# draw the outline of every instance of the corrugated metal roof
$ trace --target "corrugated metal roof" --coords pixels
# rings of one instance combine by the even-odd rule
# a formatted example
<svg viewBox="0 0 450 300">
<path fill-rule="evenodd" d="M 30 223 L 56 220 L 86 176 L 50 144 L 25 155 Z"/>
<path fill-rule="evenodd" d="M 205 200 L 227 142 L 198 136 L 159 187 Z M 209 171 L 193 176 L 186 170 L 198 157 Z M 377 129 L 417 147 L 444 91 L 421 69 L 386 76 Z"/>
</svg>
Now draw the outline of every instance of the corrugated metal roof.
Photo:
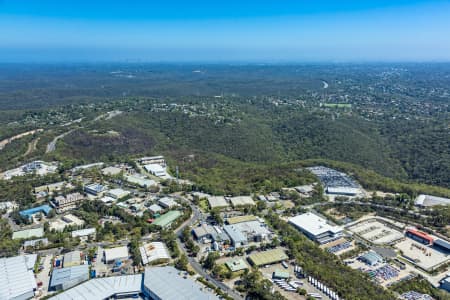
<svg viewBox="0 0 450 300">
<path fill-rule="evenodd" d="M 153 242 L 145 244 L 143 246 L 139 248 L 140 250 L 142 261 L 144 265 L 150 262 L 152 262 L 161 259 L 170 259 L 170 255 L 164 243 L 160 242 Z"/>
<path fill-rule="evenodd" d="M 288 257 L 284 250 L 277 248 L 278 249 L 269 250 L 256 253 L 250 255 L 249 258 L 252 263 L 257 266 L 265 265 L 270 264 L 276 263 L 288 259 Z"/>
<path fill-rule="evenodd" d="M 146 268 L 145 272 L 144 281 L 144 286 L 151 291 L 161 299 L 168 300 L 205 300 L 220 299 L 212 294 L 205 291 L 205 287 L 189 278 L 185 278 L 179 275 L 180 271 L 170 266 L 165 267 Z"/>
<path fill-rule="evenodd" d="M 312 236 L 318 236 L 325 233 L 329 232 L 332 234 L 336 234 L 342 231 L 341 227 L 331 225 L 323 218 L 319 216 L 309 212 L 299 215 L 298 215 L 289 219 L 289 223 L 302 230 L 308 232 Z"/>
<path fill-rule="evenodd" d="M 120 246 L 122 247 L 117 247 L 109 249 L 105 249 L 104 251 L 105 253 L 105 257 L 106 261 L 110 261 L 114 260 L 128 257 L 128 255 L 129 255 L 127 246 Z"/>
<path fill-rule="evenodd" d="M 32 237 L 34 237 L 39 238 L 44 236 L 44 230 L 43 226 L 38 228 L 29 229 L 18 231 L 13 232 L 12 239 L 28 239 Z"/>
<path fill-rule="evenodd" d="M 375 264 L 379 262 L 383 261 L 383 258 L 375 252 L 373 251 L 369 251 L 361 257 L 363 259 L 369 263 L 370 264 Z"/>
<path fill-rule="evenodd" d="M 181 212 L 176 210 L 174 211 L 170 211 L 165 214 L 164 214 L 157 218 L 156 219 L 153 223 L 153 224 L 158 226 L 165 227 L 169 225 L 179 217 L 181 216 Z"/>
<path fill-rule="evenodd" d="M 441 247 L 445 248 L 450 251 L 450 243 L 446 241 L 440 239 L 436 239 L 433 244 Z"/>
<path fill-rule="evenodd" d="M 233 225 L 226 225 L 222 227 L 229 236 L 234 243 L 246 243 L 247 241 L 247 237 L 237 228 Z"/>
<path fill-rule="evenodd" d="M 27 258 L 24 256 L 15 256 L 17 257 L 4 258 L 0 258 L 0 299 L 6 299 L 4 300 L 12 299 L 16 297 L 27 295 L 33 296 L 33 291 L 36 287 L 36 282 L 33 273 L 32 268 L 30 269 L 28 265 Z M 31 261 L 29 264 L 31 265 Z"/>
<path fill-rule="evenodd" d="M 89 266 L 87 265 L 79 265 L 81 266 L 76 266 L 60 269 L 54 269 L 52 275 L 50 283 L 50 287 L 53 287 L 57 285 L 62 284 L 66 282 L 75 280 L 77 278 L 81 278 L 87 274 L 89 270 Z"/>
<path fill-rule="evenodd" d="M 142 278 L 142 274 L 136 275 L 117 276 L 93 279 L 77 286 L 53 297 L 50 299 L 57 300 L 92 300 L 105 299 L 113 296 L 117 294 L 123 294 L 128 293 L 141 292 Z"/>
</svg>

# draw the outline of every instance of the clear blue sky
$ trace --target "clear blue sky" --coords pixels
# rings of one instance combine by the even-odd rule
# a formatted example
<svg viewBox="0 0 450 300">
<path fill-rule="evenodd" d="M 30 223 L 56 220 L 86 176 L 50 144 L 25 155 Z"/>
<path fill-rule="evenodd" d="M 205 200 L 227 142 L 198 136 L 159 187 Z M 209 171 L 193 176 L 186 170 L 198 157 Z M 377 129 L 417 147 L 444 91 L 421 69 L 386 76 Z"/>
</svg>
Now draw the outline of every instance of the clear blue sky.
<svg viewBox="0 0 450 300">
<path fill-rule="evenodd" d="M 267 1 L 242 0 L 176 1 L 164 0 L 152 1 L 54 0 L 0 0 L 0 61 L 144 61 L 204 61 L 215 62 L 238 61 L 272 62 L 343 61 L 450 61 L 450 1 L 381 0 L 377 1 L 364 0 L 346 1 L 285 0 Z"/>
</svg>

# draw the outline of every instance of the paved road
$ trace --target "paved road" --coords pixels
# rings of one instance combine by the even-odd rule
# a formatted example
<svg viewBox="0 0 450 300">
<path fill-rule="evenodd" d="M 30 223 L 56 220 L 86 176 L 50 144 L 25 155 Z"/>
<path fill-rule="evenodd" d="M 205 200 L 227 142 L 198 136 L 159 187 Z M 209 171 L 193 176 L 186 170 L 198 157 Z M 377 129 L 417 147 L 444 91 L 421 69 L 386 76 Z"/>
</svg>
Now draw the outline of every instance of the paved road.
<svg viewBox="0 0 450 300">
<path fill-rule="evenodd" d="M 56 144 L 58 140 L 63 138 L 67 135 L 73 132 L 76 129 L 72 129 L 62 134 L 57 136 L 49 143 L 48 144 L 46 149 L 46 153 L 49 153 L 55 151 L 56 147 Z"/>
<path fill-rule="evenodd" d="M 193 214 L 190 219 L 181 225 L 175 232 L 178 238 L 177 243 L 179 247 L 186 255 L 191 266 L 198 274 L 202 276 L 209 282 L 220 288 L 223 291 L 234 299 L 239 300 L 245 299 L 241 295 L 234 290 L 229 287 L 222 282 L 214 278 L 209 274 L 206 271 L 195 258 L 189 256 L 188 252 L 183 243 L 181 243 L 180 238 L 182 232 L 186 226 L 190 226 L 199 220 L 203 218 L 203 216 L 201 212 L 196 206 L 186 199 L 179 197 L 178 199 L 185 202 L 189 204 L 192 210 Z"/>
</svg>

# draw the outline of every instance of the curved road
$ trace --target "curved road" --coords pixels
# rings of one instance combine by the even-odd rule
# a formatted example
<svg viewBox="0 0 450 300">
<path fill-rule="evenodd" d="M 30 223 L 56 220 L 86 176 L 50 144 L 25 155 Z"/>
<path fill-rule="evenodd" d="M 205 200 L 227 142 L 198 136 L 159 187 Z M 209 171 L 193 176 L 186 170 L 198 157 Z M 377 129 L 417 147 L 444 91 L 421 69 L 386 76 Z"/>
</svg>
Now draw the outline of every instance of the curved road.
<svg viewBox="0 0 450 300">
<path fill-rule="evenodd" d="M 234 299 L 237 300 L 242 300 L 244 299 L 238 292 L 224 284 L 224 283 L 216 279 L 209 274 L 205 270 L 195 258 L 189 256 L 188 252 L 183 243 L 181 243 L 180 237 L 182 232 L 186 226 L 190 226 L 202 218 L 202 214 L 198 208 L 188 200 L 184 198 L 179 197 L 178 199 L 182 200 L 189 204 L 192 210 L 193 214 L 190 219 L 180 226 L 175 232 L 178 238 L 177 243 L 180 248 L 186 255 L 190 264 L 195 271 L 206 279 L 206 280 L 222 290 Z"/>
</svg>

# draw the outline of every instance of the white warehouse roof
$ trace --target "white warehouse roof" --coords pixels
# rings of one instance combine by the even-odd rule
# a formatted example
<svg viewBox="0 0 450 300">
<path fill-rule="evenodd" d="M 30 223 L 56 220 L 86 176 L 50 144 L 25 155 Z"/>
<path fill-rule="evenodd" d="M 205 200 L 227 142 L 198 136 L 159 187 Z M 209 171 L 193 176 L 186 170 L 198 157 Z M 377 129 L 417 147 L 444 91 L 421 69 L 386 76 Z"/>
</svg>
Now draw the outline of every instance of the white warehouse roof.
<svg viewBox="0 0 450 300">
<path fill-rule="evenodd" d="M 133 292 L 141 292 L 142 274 L 137 275 L 117 276 L 93 279 L 66 291 L 51 298 L 55 300 L 89 300 L 106 299 L 118 294 L 125 294 Z"/>
<path fill-rule="evenodd" d="M 421 194 L 415 200 L 415 205 L 422 206 L 427 206 L 446 205 L 450 205 L 450 199 L 446 198 L 433 196 L 429 195 Z"/>
<path fill-rule="evenodd" d="M 146 171 L 151 173 L 157 176 L 162 176 L 166 175 L 166 169 L 160 165 L 158 164 L 149 164 L 144 166 L 144 167 L 146 170 Z"/>
<path fill-rule="evenodd" d="M 32 263 L 36 261 L 36 257 L 16 256 L 17 257 L 4 258 L 0 258 L 0 299 L 10 300 L 11 299 L 28 299 L 34 296 L 34 291 L 37 287 L 33 272 L 33 267 Z"/>
<path fill-rule="evenodd" d="M 307 232 L 313 236 L 318 236 L 325 233 L 330 232 L 334 234 L 341 232 L 343 230 L 337 226 L 333 226 L 327 223 L 327 220 L 312 213 L 308 212 L 294 217 L 289 219 L 289 223 L 290 223 L 299 228 Z"/>
<path fill-rule="evenodd" d="M 160 242 L 150 242 L 152 243 L 145 244 L 141 247 L 140 248 L 139 247 L 143 264 L 144 265 L 160 259 L 170 259 L 170 255 L 164 243 Z"/>
<path fill-rule="evenodd" d="M 229 205 L 230 204 L 226 201 L 224 196 L 210 196 L 206 199 L 208 199 L 209 204 L 211 208 L 222 207 L 228 207 Z"/>
<path fill-rule="evenodd" d="M 144 288 L 149 290 L 160 299 L 169 300 L 205 300 L 220 299 L 213 294 L 205 291 L 205 289 L 202 285 L 191 279 L 180 276 L 180 271 L 170 266 L 162 267 L 146 268 L 144 278 Z"/>
<path fill-rule="evenodd" d="M 72 237 L 81 237 L 91 235 L 96 233 L 96 228 L 88 228 L 84 229 L 72 231 Z"/>
<path fill-rule="evenodd" d="M 252 198 L 251 196 L 238 196 L 230 198 L 231 204 L 232 202 L 233 207 L 239 206 L 250 205 L 255 205 L 255 203 Z"/>
<path fill-rule="evenodd" d="M 122 247 L 118 247 L 104 250 L 105 254 L 105 258 L 107 262 L 110 261 L 117 260 L 115 259 L 127 258 L 129 254 L 128 255 L 128 250 L 127 246 L 120 246 Z"/>
</svg>

